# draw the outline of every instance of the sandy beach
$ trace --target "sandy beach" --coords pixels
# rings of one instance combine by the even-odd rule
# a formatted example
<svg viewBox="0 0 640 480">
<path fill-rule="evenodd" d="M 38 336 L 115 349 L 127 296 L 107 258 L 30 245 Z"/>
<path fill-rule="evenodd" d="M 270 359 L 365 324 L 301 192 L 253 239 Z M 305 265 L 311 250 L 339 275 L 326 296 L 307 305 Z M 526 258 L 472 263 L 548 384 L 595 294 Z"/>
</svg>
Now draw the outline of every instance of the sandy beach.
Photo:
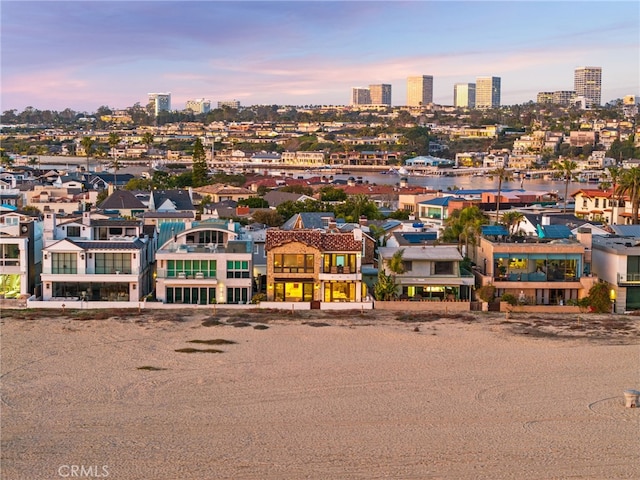
<svg viewBox="0 0 640 480">
<path fill-rule="evenodd" d="M 208 313 L 121 312 L 102 319 L 36 312 L 4 312 L 2 316 L 2 480 L 31 480 L 65 478 L 74 478 L 147 479 L 620 479 L 640 478 L 640 408 L 624 408 L 623 390 L 640 388 L 640 345 L 638 317 L 578 316 L 560 318 L 526 315 L 483 314 L 443 317 L 370 312 L 305 312 Z"/>
</svg>

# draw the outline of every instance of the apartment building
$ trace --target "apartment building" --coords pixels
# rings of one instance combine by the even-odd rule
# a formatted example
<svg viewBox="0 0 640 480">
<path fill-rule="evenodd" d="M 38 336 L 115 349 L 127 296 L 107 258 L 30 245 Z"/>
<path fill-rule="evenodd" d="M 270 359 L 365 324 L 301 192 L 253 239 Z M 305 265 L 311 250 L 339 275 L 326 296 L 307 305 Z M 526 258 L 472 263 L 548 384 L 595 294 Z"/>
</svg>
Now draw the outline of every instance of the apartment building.
<svg viewBox="0 0 640 480">
<path fill-rule="evenodd" d="M 476 83 L 456 83 L 454 86 L 454 106 L 460 108 L 475 108 L 476 102 Z"/>
<path fill-rule="evenodd" d="M 496 108 L 500 106 L 501 98 L 501 77 L 476 77 L 475 102 L 475 107 L 479 109 L 485 109 Z"/>
<path fill-rule="evenodd" d="M 389 84 L 376 84 L 372 85 L 369 85 L 370 99 L 370 103 L 374 105 L 385 105 L 390 107 L 392 103 L 392 86 Z"/>
<path fill-rule="evenodd" d="M 599 106 L 601 102 L 602 67 L 584 66 L 575 69 L 574 74 L 574 89 L 577 97 L 584 97 L 587 107 L 592 106 Z"/>
</svg>

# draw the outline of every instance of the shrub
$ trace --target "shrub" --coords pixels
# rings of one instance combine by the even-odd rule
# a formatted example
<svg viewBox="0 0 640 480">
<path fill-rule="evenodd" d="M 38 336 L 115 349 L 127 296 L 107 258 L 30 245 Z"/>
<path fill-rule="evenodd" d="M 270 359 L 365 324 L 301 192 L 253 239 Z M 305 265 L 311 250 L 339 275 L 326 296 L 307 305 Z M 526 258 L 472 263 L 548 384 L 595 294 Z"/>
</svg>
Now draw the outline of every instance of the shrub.
<svg viewBox="0 0 640 480">
<path fill-rule="evenodd" d="M 265 294 L 261 293 L 256 293 L 251 299 L 251 304 L 257 304 L 263 301 L 266 301 L 267 298 Z"/>
<path fill-rule="evenodd" d="M 480 299 L 485 302 L 490 302 L 494 299 L 496 287 L 492 285 L 485 285 L 481 287 L 476 291 L 476 296 Z"/>
<path fill-rule="evenodd" d="M 506 293 L 502 295 L 502 301 L 507 303 L 512 306 L 516 306 L 518 302 L 518 301 L 515 295 L 508 293 Z"/>
<path fill-rule="evenodd" d="M 600 282 L 593 285 L 589 291 L 588 300 L 589 298 L 589 305 L 594 313 L 607 313 L 611 311 L 611 302 L 609 297 L 610 285 L 605 282 Z"/>
</svg>

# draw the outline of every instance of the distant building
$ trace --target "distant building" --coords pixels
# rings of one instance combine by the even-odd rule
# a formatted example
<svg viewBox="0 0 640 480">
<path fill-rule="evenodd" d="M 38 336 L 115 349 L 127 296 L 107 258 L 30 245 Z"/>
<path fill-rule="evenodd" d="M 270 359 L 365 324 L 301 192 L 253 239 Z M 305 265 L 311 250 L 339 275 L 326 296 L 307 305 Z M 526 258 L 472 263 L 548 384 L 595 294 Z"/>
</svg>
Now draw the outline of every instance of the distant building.
<svg viewBox="0 0 640 480">
<path fill-rule="evenodd" d="M 156 116 L 162 111 L 170 111 L 171 107 L 171 93 L 149 93 L 148 98 L 149 102 L 148 103 Z"/>
<path fill-rule="evenodd" d="M 420 106 L 433 103 L 433 76 L 422 75 L 424 76 L 412 76 L 407 78 L 407 106 Z"/>
<path fill-rule="evenodd" d="M 574 89 L 577 97 L 585 97 L 587 106 L 599 106 L 601 103 L 601 89 L 602 67 L 585 67 L 576 67 L 574 75 Z"/>
<path fill-rule="evenodd" d="M 217 104 L 217 108 L 221 108 L 220 109 L 225 107 L 237 110 L 240 108 L 240 102 L 237 100 L 227 100 L 225 101 L 219 101 Z"/>
<path fill-rule="evenodd" d="M 366 105 L 371 104 L 371 99 L 370 92 L 368 88 L 358 87 L 353 87 L 351 94 L 351 100 L 350 105 Z"/>
<path fill-rule="evenodd" d="M 476 82 L 476 91 L 475 106 L 479 109 L 485 109 L 496 108 L 500 106 L 501 94 L 501 81 L 500 77 L 477 77 Z"/>
<path fill-rule="evenodd" d="M 454 85 L 454 106 L 462 108 L 475 108 L 476 98 L 476 84 L 472 83 L 458 83 Z"/>
<path fill-rule="evenodd" d="M 194 113 L 198 114 L 203 113 L 208 113 L 211 109 L 211 104 L 210 100 L 206 100 L 203 98 L 199 99 L 191 100 L 186 101 L 186 110 L 190 110 Z"/>
<path fill-rule="evenodd" d="M 538 92 L 536 100 L 536 103 L 541 104 L 552 104 L 553 102 L 553 92 Z"/>
<path fill-rule="evenodd" d="M 369 86 L 370 98 L 370 103 L 376 105 L 386 105 L 391 106 L 391 96 L 392 86 L 389 84 L 378 84 Z"/>
</svg>

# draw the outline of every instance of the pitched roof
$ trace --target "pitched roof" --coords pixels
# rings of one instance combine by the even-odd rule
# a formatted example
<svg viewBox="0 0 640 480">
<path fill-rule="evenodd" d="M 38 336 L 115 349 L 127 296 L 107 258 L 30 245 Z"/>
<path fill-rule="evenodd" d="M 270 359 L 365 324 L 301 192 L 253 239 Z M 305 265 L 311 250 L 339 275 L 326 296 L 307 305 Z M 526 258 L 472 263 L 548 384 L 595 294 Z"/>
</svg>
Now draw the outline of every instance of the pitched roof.
<svg viewBox="0 0 640 480">
<path fill-rule="evenodd" d="M 188 191 L 180 189 L 175 189 L 173 190 L 153 190 L 151 196 L 153 205 L 156 210 L 160 206 L 167 201 L 169 201 L 175 206 L 175 210 L 181 210 L 186 211 L 195 210 Z"/>
<path fill-rule="evenodd" d="M 335 219 L 335 215 L 331 212 L 303 212 L 293 216 L 282 225 L 282 230 L 305 229 L 325 229 L 326 227 L 323 221 L 323 218 Z"/>
<path fill-rule="evenodd" d="M 538 225 L 537 227 L 538 233 L 539 238 L 559 239 L 566 239 L 572 237 L 572 233 L 570 229 L 565 225 Z"/>
<path fill-rule="evenodd" d="M 119 209 L 141 209 L 146 210 L 147 208 L 132 192 L 125 190 L 116 190 L 100 204 L 99 208 L 104 209 L 116 210 Z"/>
</svg>

